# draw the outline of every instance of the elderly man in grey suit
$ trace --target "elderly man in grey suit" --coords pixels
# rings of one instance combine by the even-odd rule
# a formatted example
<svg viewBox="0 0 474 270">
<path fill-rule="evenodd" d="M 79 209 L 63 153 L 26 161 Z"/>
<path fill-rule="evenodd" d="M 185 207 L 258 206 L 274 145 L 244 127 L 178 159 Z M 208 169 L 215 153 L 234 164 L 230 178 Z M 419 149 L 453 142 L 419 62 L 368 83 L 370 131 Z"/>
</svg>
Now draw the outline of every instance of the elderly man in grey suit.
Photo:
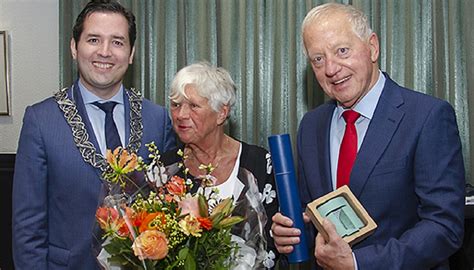
<svg viewBox="0 0 474 270">
<path fill-rule="evenodd" d="M 54 96 L 27 108 L 25 114 L 16 159 L 13 189 L 13 255 L 16 269 L 99 269 L 93 250 L 95 221 L 95 213 L 105 191 L 101 176 L 106 164 L 104 157 L 106 150 L 122 145 L 144 157 L 148 156 L 145 144 L 153 140 L 162 152 L 172 148 L 175 142 L 168 114 L 164 108 L 144 99 L 134 90 L 125 89 L 122 83 L 123 76 L 132 61 L 135 49 L 136 28 L 134 15 L 118 3 L 110 1 L 90 1 L 75 21 L 71 43 L 71 52 L 78 65 L 79 79 L 69 88 L 57 92 Z"/>
</svg>

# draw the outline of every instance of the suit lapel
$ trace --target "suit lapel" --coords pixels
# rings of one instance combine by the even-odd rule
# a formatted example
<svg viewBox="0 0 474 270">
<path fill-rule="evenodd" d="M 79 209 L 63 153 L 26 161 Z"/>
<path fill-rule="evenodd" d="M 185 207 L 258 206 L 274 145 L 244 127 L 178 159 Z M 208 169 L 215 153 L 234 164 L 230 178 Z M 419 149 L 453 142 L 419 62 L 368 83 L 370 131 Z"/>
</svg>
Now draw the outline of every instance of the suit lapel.
<svg viewBox="0 0 474 270">
<path fill-rule="evenodd" d="M 317 134 L 316 140 L 322 143 L 318 143 L 317 152 L 322 154 L 317 155 L 319 164 L 321 180 L 321 186 L 323 194 L 330 192 L 333 190 L 331 170 L 330 159 L 330 131 L 331 121 L 334 110 L 336 106 L 336 102 L 332 102 L 327 104 L 328 106 L 325 107 L 320 120 L 316 121 L 317 125 L 315 134 Z M 322 194 L 318 195 L 321 196 Z"/>
<path fill-rule="evenodd" d="M 405 113 L 398 108 L 403 104 L 403 98 L 398 90 L 398 86 L 386 75 L 387 79 L 373 116 L 367 131 L 363 142 L 359 150 L 350 178 L 350 187 L 352 191 L 356 196 L 360 196 L 366 183 L 374 168 L 380 158 L 389 144 L 401 121 Z"/>
</svg>

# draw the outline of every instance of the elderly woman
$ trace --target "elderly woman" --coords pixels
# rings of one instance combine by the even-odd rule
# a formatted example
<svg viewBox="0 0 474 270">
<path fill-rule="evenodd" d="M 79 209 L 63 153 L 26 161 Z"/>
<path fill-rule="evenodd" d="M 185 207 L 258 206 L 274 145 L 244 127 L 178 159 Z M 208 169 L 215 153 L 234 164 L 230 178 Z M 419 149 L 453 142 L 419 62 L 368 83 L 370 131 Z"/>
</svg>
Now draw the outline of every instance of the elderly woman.
<svg viewBox="0 0 474 270">
<path fill-rule="evenodd" d="M 177 153 L 177 149 L 165 153 L 161 159 L 168 166 L 182 162 L 192 176 L 202 175 L 203 171 L 198 168 L 202 164 L 212 164 L 215 168 L 212 174 L 217 180 L 215 184 L 221 198 L 233 197 L 236 204 L 234 214 L 246 217 L 245 221 L 234 227 L 233 232 L 244 240 L 246 244 L 257 250 L 255 260 L 249 268 L 257 269 L 273 267 L 276 254 L 270 232 L 271 221 L 266 219 L 273 216 L 278 207 L 275 190 L 274 180 L 269 153 L 265 149 L 239 141 L 225 134 L 224 127 L 236 98 L 234 82 L 227 71 L 222 68 L 217 68 L 205 63 L 196 63 L 183 68 L 176 75 L 171 85 L 171 91 L 170 95 L 171 105 L 170 109 L 174 130 L 183 144 L 180 148 L 186 157 L 184 161 Z M 263 251 L 261 247 L 262 243 L 255 243 L 256 239 L 247 239 L 253 236 L 259 238 L 258 242 L 263 242 Z M 183 175 L 182 170 L 179 174 Z"/>
</svg>

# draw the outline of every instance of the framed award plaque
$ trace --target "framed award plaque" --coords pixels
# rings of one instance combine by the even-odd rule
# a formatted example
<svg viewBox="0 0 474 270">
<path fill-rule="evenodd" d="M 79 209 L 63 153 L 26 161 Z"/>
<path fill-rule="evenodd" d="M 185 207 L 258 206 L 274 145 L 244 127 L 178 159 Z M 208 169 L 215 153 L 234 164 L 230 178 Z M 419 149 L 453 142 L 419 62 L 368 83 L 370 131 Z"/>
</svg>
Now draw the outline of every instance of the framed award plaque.
<svg viewBox="0 0 474 270">
<path fill-rule="evenodd" d="M 337 233 L 350 245 L 352 245 L 360 241 L 371 234 L 377 228 L 376 224 L 350 190 L 348 186 L 343 186 L 338 189 L 319 198 L 308 204 L 306 208 L 306 212 L 310 217 L 317 230 L 322 234 L 325 239 L 328 239 L 328 236 L 322 225 L 323 220 L 327 219 L 335 225 Z"/>
</svg>

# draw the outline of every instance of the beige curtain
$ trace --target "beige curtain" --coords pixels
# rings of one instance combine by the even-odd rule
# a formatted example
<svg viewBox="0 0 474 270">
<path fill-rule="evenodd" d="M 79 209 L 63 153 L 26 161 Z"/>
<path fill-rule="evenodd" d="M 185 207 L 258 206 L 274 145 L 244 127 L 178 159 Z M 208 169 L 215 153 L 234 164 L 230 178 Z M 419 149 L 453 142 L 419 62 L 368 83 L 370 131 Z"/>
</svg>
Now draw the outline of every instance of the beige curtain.
<svg viewBox="0 0 474 270">
<path fill-rule="evenodd" d="M 146 97 L 162 105 L 168 106 L 169 85 L 176 71 L 185 65 L 198 61 L 205 60 L 229 70 L 238 87 L 238 101 L 232 112 L 228 130 L 231 135 L 246 142 L 267 146 L 267 136 L 278 133 L 290 133 L 294 142 L 299 121 L 305 112 L 324 102 L 326 98 L 316 82 L 302 50 L 300 34 L 300 25 L 307 11 L 312 7 L 328 1 L 300 0 L 122 0 L 123 4 L 136 14 L 138 31 L 135 60 L 127 75 L 125 86 L 139 88 Z M 469 0 L 348 0 L 339 2 L 353 4 L 368 13 L 374 30 L 379 34 L 381 45 L 381 69 L 389 73 L 391 77 L 401 85 L 448 100 L 456 110 L 467 171 L 467 181 L 474 184 L 470 176 L 474 150 L 470 138 L 473 129 L 474 109 L 469 110 L 469 103 L 474 101 L 474 94 L 467 91 L 474 86 L 473 55 L 474 41 L 473 26 L 474 2 Z M 61 0 L 60 7 L 61 86 L 68 86 L 76 76 L 75 66 L 70 57 L 69 46 L 73 21 L 87 1 Z"/>
</svg>

